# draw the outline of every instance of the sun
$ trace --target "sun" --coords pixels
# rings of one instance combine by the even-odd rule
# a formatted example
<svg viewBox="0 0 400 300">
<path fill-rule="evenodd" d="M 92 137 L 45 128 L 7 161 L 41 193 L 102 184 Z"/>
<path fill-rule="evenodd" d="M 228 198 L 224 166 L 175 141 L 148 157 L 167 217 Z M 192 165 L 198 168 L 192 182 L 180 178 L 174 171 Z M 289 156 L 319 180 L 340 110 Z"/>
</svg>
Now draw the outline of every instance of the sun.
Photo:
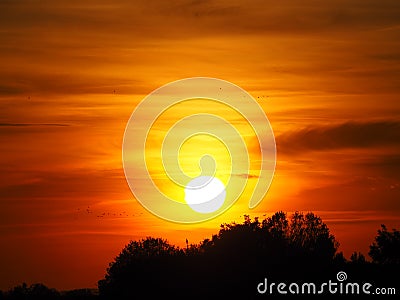
<svg viewBox="0 0 400 300">
<path fill-rule="evenodd" d="M 195 178 L 188 183 L 185 188 L 185 201 L 194 211 L 202 213 L 210 213 L 216 211 L 223 205 L 226 195 L 226 191 L 225 186 L 222 181 L 215 177 L 211 176 L 200 176 Z"/>
</svg>

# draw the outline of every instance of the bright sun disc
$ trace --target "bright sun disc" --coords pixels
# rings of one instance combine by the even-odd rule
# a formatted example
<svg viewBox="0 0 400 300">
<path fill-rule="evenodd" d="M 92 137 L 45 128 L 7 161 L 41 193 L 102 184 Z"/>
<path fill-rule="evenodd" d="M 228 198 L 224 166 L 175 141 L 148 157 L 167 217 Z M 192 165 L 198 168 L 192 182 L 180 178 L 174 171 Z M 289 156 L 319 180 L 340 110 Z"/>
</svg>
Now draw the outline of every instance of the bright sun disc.
<svg viewBox="0 0 400 300">
<path fill-rule="evenodd" d="M 223 205 L 226 195 L 225 185 L 221 182 L 218 178 L 210 176 L 199 176 L 189 182 L 185 188 L 185 201 L 194 211 L 202 213 L 209 213 L 213 212 L 217 210 Z"/>
</svg>

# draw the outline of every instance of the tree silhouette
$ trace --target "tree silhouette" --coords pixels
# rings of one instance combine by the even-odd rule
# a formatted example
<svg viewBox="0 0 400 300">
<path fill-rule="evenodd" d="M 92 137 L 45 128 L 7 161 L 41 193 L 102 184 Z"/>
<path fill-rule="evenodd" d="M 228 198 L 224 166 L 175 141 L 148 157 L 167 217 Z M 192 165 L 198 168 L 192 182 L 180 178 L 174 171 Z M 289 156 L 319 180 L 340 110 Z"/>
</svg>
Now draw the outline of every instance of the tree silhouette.
<svg viewBox="0 0 400 300">
<path fill-rule="evenodd" d="M 394 228 L 391 232 L 387 230 L 386 225 L 382 224 L 375 239 L 373 243 L 370 247 L 369 255 L 375 263 L 384 264 L 400 264 L 400 232 Z"/>
<path fill-rule="evenodd" d="M 171 273 L 178 264 L 176 260 L 183 256 L 184 251 L 170 244 L 165 239 L 148 237 L 139 241 L 131 241 L 116 258 L 115 261 L 110 264 L 104 279 L 98 282 L 99 292 L 104 297 L 109 297 L 128 298 L 143 293 L 151 295 L 155 285 L 162 290 L 163 287 L 167 289 L 172 278 Z"/>
<path fill-rule="evenodd" d="M 298 212 L 294 213 L 289 220 L 284 212 L 277 212 L 272 216 L 265 219 L 260 223 L 257 217 L 252 222 L 249 216 L 245 215 L 245 219 L 243 224 L 223 224 L 219 233 L 214 242 L 223 243 L 223 248 L 231 248 L 235 253 L 240 252 L 244 249 L 248 249 L 253 255 L 260 254 L 264 256 L 268 256 L 275 261 L 279 258 L 288 259 L 287 255 L 294 259 L 305 259 L 310 258 L 314 261 L 323 261 L 330 262 L 333 258 L 339 245 L 327 227 L 320 218 L 312 213 L 303 214 Z"/>
<path fill-rule="evenodd" d="M 270 217 L 262 221 L 262 226 L 263 228 L 267 228 L 268 230 L 272 235 L 274 237 L 278 239 L 284 239 L 284 240 L 288 238 L 289 228 L 289 222 L 285 213 L 281 211 L 276 213 Z"/>
<path fill-rule="evenodd" d="M 306 258 L 322 262 L 332 260 L 338 248 L 339 244 L 329 230 L 326 224 L 324 224 L 321 218 L 311 213 L 304 214 L 297 212 L 292 216 L 288 235 L 291 243 L 295 248 L 295 252 Z"/>
</svg>

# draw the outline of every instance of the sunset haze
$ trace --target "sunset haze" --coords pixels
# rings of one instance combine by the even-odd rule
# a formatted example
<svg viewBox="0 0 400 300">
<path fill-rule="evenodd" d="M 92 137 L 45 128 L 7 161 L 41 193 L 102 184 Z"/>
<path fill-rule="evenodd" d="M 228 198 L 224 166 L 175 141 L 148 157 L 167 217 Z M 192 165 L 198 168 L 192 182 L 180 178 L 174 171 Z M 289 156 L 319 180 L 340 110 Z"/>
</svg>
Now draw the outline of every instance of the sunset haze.
<svg viewBox="0 0 400 300">
<path fill-rule="evenodd" d="M 217 232 L 221 223 L 241 222 L 244 215 L 263 218 L 281 210 L 290 214 L 295 211 L 313 212 L 322 218 L 340 243 L 340 250 L 348 258 L 354 250 L 366 254 L 381 223 L 390 228 L 400 228 L 400 4 L 397 0 L 267 1 L 130 1 L 126 0 L 72 1 L 7 1 L 0 2 L 0 265 L 0 289 L 6 289 L 22 282 L 40 282 L 59 289 L 95 287 L 108 265 L 129 241 L 149 236 L 162 237 L 179 246 L 186 247 L 186 241 L 197 243 Z M 261 152 L 251 127 L 241 115 L 220 104 L 204 99 L 192 99 L 193 103 L 182 103 L 161 115 L 150 133 L 146 147 L 150 175 L 162 191 L 184 202 L 184 190 L 162 186 L 166 181 L 159 155 L 159 146 L 170 125 L 186 115 L 211 111 L 233 124 L 245 139 L 251 159 L 249 172 L 235 175 L 248 177 L 248 184 L 241 198 L 226 212 L 211 220 L 195 224 L 181 224 L 166 221 L 151 214 L 134 198 L 125 178 L 122 159 L 122 144 L 126 125 L 136 106 L 151 92 L 172 81 L 199 76 L 218 78 L 231 82 L 245 90 L 258 102 L 268 118 L 275 136 L 277 151 L 275 175 L 269 190 L 260 205 L 249 210 L 248 198 L 257 179 Z M 204 136 L 198 136 L 182 145 L 181 167 L 192 177 L 200 174 L 196 158 L 205 152 L 197 143 L 212 144 L 211 152 L 216 155 L 218 178 L 226 184 L 231 166 L 225 147 L 217 140 Z"/>
</svg>

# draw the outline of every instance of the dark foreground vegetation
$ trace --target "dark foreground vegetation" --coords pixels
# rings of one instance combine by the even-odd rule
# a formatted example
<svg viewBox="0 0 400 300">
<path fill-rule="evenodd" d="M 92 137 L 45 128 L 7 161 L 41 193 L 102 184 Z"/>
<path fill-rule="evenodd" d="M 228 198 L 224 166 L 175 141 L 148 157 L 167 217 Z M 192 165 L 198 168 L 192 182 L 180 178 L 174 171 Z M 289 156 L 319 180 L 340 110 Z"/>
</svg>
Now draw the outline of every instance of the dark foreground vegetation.
<svg viewBox="0 0 400 300">
<path fill-rule="evenodd" d="M 387 298 L 396 298 L 400 292 L 400 232 L 394 229 L 389 231 L 383 224 L 370 248 L 369 255 L 372 261 L 367 261 L 362 253 L 353 253 L 349 260 L 345 259 L 342 253 L 337 251 L 339 244 L 321 219 L 312 213 L 295 213 L 289 219 L 284 212 L 278 212 L 262 221 L 245 216 L 243 223 L 222 224 L 218 234 L 195 245 L 189 245 L 184 249 L 172 245 L 162 238 L 149 238 L 130 242 L 109 266 L 103 279 L 98 282 L 98 290 L 80 290 L 60 292 L 40 284 L 29 286 L 23 284 L 0 294 L 0 299 L 129 299 L 155 298 L 172 299 L 176 298 L 213 299 L 217 296 L 232 299 L 272 298 L 276 296 L 301 298 L 299 295 L 279 295 L 275 287 L 273 294 L 266 293 L 260 295 L 256 287 L 267 278 L 269 283 L 286 283 L 286 287 L 291 283 L 299 284 L 313 282 L 318 287 L 329 280 L 338 283 L 337 272 L 345 272 L 347 276 L 343 283 L 349 282 L 362 284 L 367 282 L 372 284 L 371 292 L 375 287 L 394 288 L 396 295 L 386 295 Z M 347 298 L 348 295 L 331 295 L 325 287 L 324 298 Z"/>
</svg>

